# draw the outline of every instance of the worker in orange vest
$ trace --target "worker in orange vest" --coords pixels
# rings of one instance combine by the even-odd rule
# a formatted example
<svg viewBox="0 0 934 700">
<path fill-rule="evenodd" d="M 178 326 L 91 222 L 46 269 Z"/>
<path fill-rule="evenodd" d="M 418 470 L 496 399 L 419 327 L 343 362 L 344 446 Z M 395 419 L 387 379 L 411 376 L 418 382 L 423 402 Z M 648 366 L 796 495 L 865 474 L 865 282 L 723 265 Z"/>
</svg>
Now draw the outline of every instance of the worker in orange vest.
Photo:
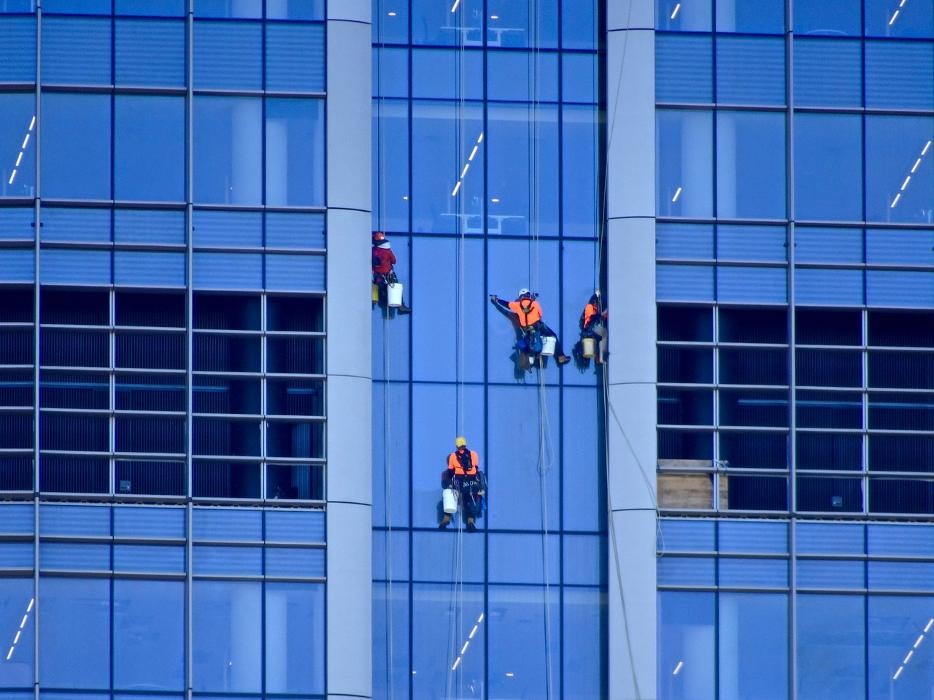
<svg viewBox="0 0 934 700">
<path fill-rule="evenodd" d="M 580 320 L 581 338 L 590 337 L 597 341 L 597 351 L 595 355 L 596 364 L 601 364 L 605 361 L 607 346 L 607 326 L 608 312 L 603 304 L 600 291 L 596 290 L 583 309 Z"/>
<path fill-rule="evenodd" d="M 455 451 L 449 454 L 447 464 L 447 469 L 442 478 L 442 485 L 445 489 L 453 486 L 459 493 L 462 511 L 466 524 L 466 529 L 471 532 L 476 531 L 475 521 L 482 509 L 482 499 L 485 493 L 485 487 L 483 475 L 479 470 L 479 457 L 477 452 L 468 448 L 465 437 L 459 436 L 455 439 Z M 445 513 L 439 524 L 440 529 L 446 528 L 451 520 L 451 514 Z"/>
<path fill-rule="evenodd" d="M 396 257 L 391 249 L 391 245 L 382 231 L 378 231 L 373 234 L 372 257 L 371 263 L 373 276 L 373 284 L 378 286 L 380 300 L 386 300 L 386 288 L 388 284 L 396 283 L 397 279 L 394 268 Z M 410 308 L 403 303 L 398 309 L 399 314 L 407 314 L 411 312 Z"/>
<path fill-rule="evenodd" d="M 559 365 L 567 363 L 571 358 L 564 354 L 560 341 L 554 331 L 544 323 L 542 308 L 535 296 L 530 290 L 524 288 L 519 290 L 517 300 L 507 302 L 494 295 L 490 295 L 491 302 L 504 312 L 513 316 L 523 332 L 536 331 L 543 337 L 555 337 L 555 358 Z"/>
</svg>

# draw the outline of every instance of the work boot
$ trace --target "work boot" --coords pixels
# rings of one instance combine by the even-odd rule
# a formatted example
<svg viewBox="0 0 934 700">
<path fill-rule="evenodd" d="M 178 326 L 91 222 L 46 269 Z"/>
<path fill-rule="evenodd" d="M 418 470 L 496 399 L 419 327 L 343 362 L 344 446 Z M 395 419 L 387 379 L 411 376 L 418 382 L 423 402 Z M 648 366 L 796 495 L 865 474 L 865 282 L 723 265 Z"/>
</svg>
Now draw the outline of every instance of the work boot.
<svg viewBox="0 0 934 700">
<path fill-rule="evenodd" d="M 477 530 L 474 519 L 475 518 L 469 517 L 466 522 L 466 529 L 470 532 L 474 532 Z"/>
<path fill-rule="evenodd" d="M 397 308 L 397 313 L 404 315 L 412 313 L 411 312 L 411 308 L 403 304 Z"/>
<path fill-rule="evenodd" d="M 444 515 L 438 526 L 439 529 L 445 529 L 451 521 L 451 518 L 449 514 L 444 514 Z"/>
<path fill-rule="evenodd" d="M 571 360 L 571 357 L 567 355 L 561 355 L 556 358 L 556 360 L 559 365 L 563 365 L 567 363 Z"/>
</svg>

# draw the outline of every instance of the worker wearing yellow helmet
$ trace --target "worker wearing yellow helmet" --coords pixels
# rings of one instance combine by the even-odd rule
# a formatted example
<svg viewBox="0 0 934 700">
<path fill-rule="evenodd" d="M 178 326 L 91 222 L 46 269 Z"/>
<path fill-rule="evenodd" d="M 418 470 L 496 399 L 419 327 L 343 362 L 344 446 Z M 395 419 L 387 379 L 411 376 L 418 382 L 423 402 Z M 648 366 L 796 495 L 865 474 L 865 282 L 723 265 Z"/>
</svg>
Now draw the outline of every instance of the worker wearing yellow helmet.
<svg viewBox="0 0 934 700">
<path fill-rule="evenodd" d="M 468 448 L 466 437 L 458 436 L 455 440 L 455 451 L 449 454 L 447 464 L 447 472 L 443 480 L 451 484 L 459 493 L 467 530 L 472 531 L 476 530 L 475 520 L 479 515 L 482 508 L 482 498 L 484 494 L 483 476 L 479 469 L 479 456 L 477 452 Z M 451 514 L 445 513 L 439 525 L 441 529 L 446 528 L 451 520 Z"/>
</svg>

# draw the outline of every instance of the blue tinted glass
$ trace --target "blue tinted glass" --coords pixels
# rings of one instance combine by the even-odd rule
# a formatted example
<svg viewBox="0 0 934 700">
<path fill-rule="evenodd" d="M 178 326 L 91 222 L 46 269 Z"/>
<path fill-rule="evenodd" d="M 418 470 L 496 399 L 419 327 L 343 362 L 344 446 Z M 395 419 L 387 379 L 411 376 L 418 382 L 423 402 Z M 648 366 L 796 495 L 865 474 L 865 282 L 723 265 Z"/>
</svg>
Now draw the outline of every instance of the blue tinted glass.
<svg viewBox="0 0 934 700">
<path fill-rule="evenodd" d="M 546 542 L 543 535 L 521 534 L 489 534 L 488 581 L 500 583 L 552 583 L 560 580 L 560 559 L 559 552 L 560 538 L 555 535 L 549 535 Z"/>
<path fill-rule="evenodd" d="M 605 537 L 578 535 L 566 535 L 564 539 L 564 559 L 562 563 L 563 583 L 577 585 L 600 585 L 603 581 L 604 562 L 607 543 Z M 542 568 L 539 563 L 538 569 Z"/>
<path fill-rule="evenodd" d="M 553 53 L 527 52 L 520 51 L 500 52 L 492 51 L 487 53 L 488 98 L 494 100 L 537 101 L 556 101 L 558 97 L 557 92 L 557 55 Z"/>
<path fill-rule="evenodd" d="M 39 589 L 43 614 L 40 619 L 39 653 L 43 659 L 40 669 L 40 682 L 51 687 L 80 688 L 103 688 L 110 684 L 110 581 L 103 579 L 60 578 L 44 577 L 40 580 Z M 76 644 L 74 638 L 75 630 L 81 630 L 81 644 Z"/>
<path fill-rule="evenodd" d="M 563 159 L 562 176 L 563 233 L 567 235 L 596 237 L 599 188 L 597 184 L 598 162 L 598 144 L 599 140 L 597 110 L 594 106 L 568 106 L 562 108 L 563 132 L 562 155 Z M 495 215 L 495 203 L 491 202 L 491 214 Z"/>
<path fill-rule="evenodd" d="M 324 19 L 324 0 L 266 0 L 266 18 L 271 19 L 316 20 Z"/>
<path fill-rule="evenodd" d="M 261 24 L 254 23 L 196 22 L 194 30 L 194 87 L 199 88 L 221 88 L 257 90 L 262 89 L 262 43 Z"/>
<path fill-rule="evenodd" d="M 861 524 L 829 523 L 799 523 L 796 528 L 798 552 L 820 554 L 846 553 L 860 555 L 864 553 L 864 528 Z"/>
<path fill-rule="evenodd" d="M 694 557 L 688 558 L 668 555 L 662 558 L 658 563 L 658 585 L 673 586 L 711 586 L 716 584 L 716 560 L 712 558 L 700 558 Z"/>
<path fill-rule="evenodd" d="M 41 126 L 43 142 L 42 157 L 42 181 L 43 195 L 48 198 L 110 199 L 110 183 L 111 141 L 110 134 L 111 112 L 111 98 L 107 95 L 55 93 L 46 92 L 42 96 L 43 122 Z"/>
<path fill-rule="evenodd" d="M 579 0 L 573 3 L 561 2 L 561 37 L 562 47 L 566 49 L 597 49 L 598 0 Z"/>
<path fill-rule="evenodd" d="M 863 234 L 861 229 L 804 227 L 795 227 L 795 244 L 796 262 L 803 263 L 863 263 Z"/>
<path fill-rule="evenodd" d="M 265 586 L 265 661 L 266 691 L 272 693 L 312 694 L 324 692 L 325 626 L 325 586 L 320 584 L 270 583 Z"/>
<path fill-rule="evenodd" d="M 42 544 L 40 548 L 40 567 L 44 570 L 82 570 L 101 571 L 110 569 L 110 546 L 99 544 L 65 543 L 48 542 Z"/>
<path fill-rule="evenodd" d="M 6 687 L 27 687 L 34 680 L 34 656 L 36 611 L 32 577 L 19 579 L 11 578 L 0 578 L 0 624 L 5 629 L 11 631 L 10 639 L 5 641 L 9 646 L 3 654 L 4 663 L 0 664 L 0 682 Z M 24 614 L 26 618 L 23 625 Z"/>
<path fill-rule="evenodd" d="M 77 250 L 43 249 L 41 253 L 40 281 L 47 283 L 106 284 L 111 283 L 111 255 L 109 251 L 91 250 Z"/>
<path fill-rule="evenodd" d="M 120 85 L 138 85 L 185 86 L 185 25 L 183 21 L 167 20 L 140 20 L 118 19 L 116 23 L 115 60 L 115 82 Z"/>
<path fill-rule="evenodd" d="M 185 549 L 180 546 L 150 545 L 114 545 L 114 570 L 146 572 L 185 573 Z"/>
<path fill-rule="evenodd" d="M 261 100 L 254 98 L 198 96 L 194 102 L 193 165 L 194 171 L 194 199 L 199 202 L 223 204 L 261 204 L 262 147 Z"/>
<path fill-rule="evenodd" d="M 934 529 L 924 526 L 892 524 L 873 524 L 868 527 L 868 554 L 877 556 L 884 555 L 926 557 L 934 556 Z"/>
<path fill-rule="evenodd" d="M 268 248 L 325 249 L 325 218 L 322 214 L 284 213 L 268 213 L 265 220 L 266 242 Z"/>
<path fill-rule="evenodd" d="M 0 6 L 0 13 L 27 13 L 35 11 L 35 0 L 5 0 L 4 4 Z"/>
<path fill-rule="evenodd" d="M 196 17 L 243 18 L 262 18 L 262 5 L 254 0 L 194 0 L 194 13 Z"/>
<path fill-rule="evenodd" d="M 412 66 L 412 96 L 417 98 L 482 99 L 483 93 L 483 53 L 479 51 L 469 51 L 461 52 L 451 49 L 413 49 L 411 54 Z"/>
<path fill-rule="evenodd" d="M 318 255 L 298 255 L 294 254 L 284 255 L 267 254 L 265 258 L 266 270 L 266 288 L 270 290 L 285 291 L 325 291 L 325 257 Z"/>
<path fill-rule="evenodd" d="M 933 598 L 927 597 L 887 596 L 872 596 L 868 597 L 868 681 L 869 697 L 887 697 L 902 700 L 924 697 L 934 683 L 934 655 L 931 635 Z M 922 642 L 915 648 L 915 643 L 920 637 Z"/>
<path fill-rule="evenodd" d="M 410 631 L 408 619 L 410 601 L 407 587 L 395 586 L 379 583 L 373 583 L 373 651 L 372 655 L 373 673 L 373 692 L 375 697 L 408 697 L 410 679 L 414 680 L 417 674 L 410 673 L 409 641 Z"/>
<path fill-rule="evenodd" d="M 33 240 L 35 236 L 33 223 L 34 215 L 34 210 L 25 207 L 7 208 L 0 209 L 0 239 L 5 240 Z"/>
<path fill-rule="evenodd" d="M 598 435 L 599 425 L 586 417 L 599 406 L 599 395 L 591 389 L 569 387 L 564 389 L 563 413 L 565 426 L 581 437 L 579 444 L 570 444 L 566 440 L 563 446 L 563 484 L 562 495 L 564 507 L 563 525 L 565 529 L 593 531 L 605 526 L 605 514 L 599 506 L 603 501 L 604 480 L 601 456 L 601 445 Z"/>
<path fill-rule="evenodd" d="M 117 284 L 122 284 L 148 286 L 184 286 L 186 278 L 185 269 L 185 256 L 183 252 L 173 253 L 134 251 L 118 251 L 114 252 L 114 279 Z"/>
<path fill-rule="evenodd" d="M 657 156 L 657 214 L 664 216 L 710 217 L 713 212 L 713 180 L 711 170 L 713 143 L 712 112 L 658 110 L 656 146 Z"/>
<path fill-rule="evenodd" d="M 463 0 L 455 9 L 455 13 L 450 11 L 454 4 L 440 3 L 435 0 L 411 0 L 412 44 L 481 46 L 483 41 L 483 2 L 479 0 Z"/>
<path fill-rule="evenodd" d="M 114 611 L 113 630 L 114 638 L 113 683 L 115 688 L 126 689 L 144 688 L 154 690 L 181 690 L 184 686 L 184 654 L 185 644 L 184 625 L 185 619 L 184 582 L 128 580 L 116 579 L 114 583 Z"/>
<path fill-rule="evenodd" d="M 931 236 L 916 230 L 879 230 L 869 229 L 866 236 L 866 254 L 867 262 L 871 264 L 898 264 L 909 265 L 916 264 L 934 266 L 934 248 L 931 244 Z"/>
<path fill-rule="evenodd" d="M 40 535 L 82 535 L 96 537 L 108 537 L 111 533 L 109 508 L 105 507 L 66 505 L 42 505 L 40 513 Z"/>
<path fill-rule="evenodd" d="M 757 522 L 735 521 L 721 521 L 719 528 L 719 551 L 724 552 L 770 553 L 780 554 L 788 552 L 788 529 L 786 524 L 782 522 Z"/>
<path fill-rule="evenodd" d="M 410 484 L 408 470 L 398 469 L 395 465 L 408 463 L 409 455 L 409 408 L 408 385 L 403 383 L 389 384 L 389 397 L 386 397 L 387 384 L 383 382 L 373 382 L 373 404 L 380 408 L 381 416 L 373 419 L 373 486 L 374 524 L 386 525 L 386 511 L 392 513 L 392 525 L 397 526 L 408 521 Z M 442 455 L 433 459 L 436 469 L 419 471 L 424 477 L 424 492 L 419 500 L 428 524 L 436 523 L 441 519 L 434 508 L 440 500 L 440 471 L 444 467 Z M 396 474 L 389 483 L 387 468 Z M 439 441 L 437 449 L 443 449 Z M 387 435 L 387 426 L 392 435 Z"/>
<path fill-rule="evenodd" d="M 717 31 L 724 32 L 764 33 L 781 34 L 784 29 L 785 9 L 783 0 L 719 0 L 716 4 L 716 17 Z"/>
<path fill-rule="evenodd" d="M 111 0 L 45 0 L 42 4 L 43 12 L 78 14 L 111 14 Z"/>
<path fill-rule="evenodd" d="M 185 103 L 183 97 L 165 96 L 140 96 L 120 95 L 115 98 L 115 199 L 143 201 L 184 201 L 185 167 Z"/>
<path fill-rule="evenodd" d="M 257 254 L 220 253 L 195 252 L 193 256 L 193 283 L 195 287 L 203 289 L 262 289 L 262 255 Z"/>
<path fill-rule="evenodd" d="M 488 47 L 535 47 L 544 48 L 557 46 L 557 0 L 543 0 L 533 3 L 518 3 L 511 0 L 488 0 L 487 43 Z M 585 25 L 593 20 L 588 15 L 589 8 L 585 6 L 581 15 Z"/>
<path fill-rule="evenodd" d="M 713 103 L 713 87 L 712 68 L 713 54 L 711 37 L 683 34 L 659 34 L 656 39 L 656 101 L 661 102 L 702 103 Z"/>
<path fill-rule="evenodd" d="M 193 214 L 193 243 L 197 247 L 240 248 L 257 248 L 262 246 L 262 215 L 258 212 L 245 212 L 197 210 Z"/>
<path fill-rule="evenodd" d="M 876 107 L 930 109 L 934 108 L 934 44 L 911 42 L 871 41 L 866 43 L 866 107 Z"/>
<path fill-rule="evenodd" d="M 714 296 L 713 289 L 713 266 L 704 266 L 664 265 L 657 265 L 656 276 L 656 283 L 657 295 L 660 300 L 677 300 L 712 301 Z"/>
<path fill-rule="evenodd" d="M 766 587 L 771 588 L 787 586 L 789 582 L 788 571 L 788 562 L 784 560 L 764 559 L 732 559 L 720 558 L 718 562 L 718 581 L 719 585 L 731 587 L 751 588 Z"/>
<path fill-rule="evenodd" d="M 384 97 L 408 97 L 409 91 L 408 64 L 409 56 L 408 50 L 395 48 L 373 48 L 373 95 Z"/>
<path fill-rule="evenodd" d="M 584 54 L 576 53 L 562 55 L 562 102 L 577 102 L 596 103 L 599 91 L 599 76 L 597 66 L 597 56 L 593 54 Z"/>
<path fill-rule="evenodd" d="M 563 675 L 565 688 L 572 688 L 575 695 L 582 700 L 594 700 L 609 696 L 606 687 L 607 641 L 602 622 L 606 617 L 606 594 L 595 588 L 565 588 L 563 595 Z"/>
<path fill-rule="evenodd" d="M 464 548 L 462 561 L 460 556 L 455 558 L 451 549 L 451 534 L 443 532 L 414 532 L 412 538 L 412 577 L 418 581 L 451 583 L 462 575 L 465 583 L 482 583 L 484 579 L 485 544 L 482 540 Z"/>
<path fill-rule="evenodd" d="M 715 595 L 711 593 L 679 592 L 667 592 L 658 593 L 658 676 L 660 680 L 659 697 L 669 700 L 713 700 L 716 696 L 715 661 Z"/>
<path fill-rule="evenodd" d="M 797 641 L 798 663 L 798 697 L 803 699 L 834 698 L 865 698 L 864 680 L 865 676 L 865 611 L 863 596 L 800 595 L 797 599 L 798 614 Z"/>
<path fill-rule="evenodd" d="M 720 593 L 718 636 L 720 693 L 721 700 L 741 700 L 752 697 L 783 698 L 788 694 L 788 598 L 784 594 Z"/>
<path fill-rule="evenodd" d="M 27 282 L 33 281 L 35 273 L 34 258 L 33 252 L 29 250 L 0 250 L 0 265 L 5 272 L 4 274 L 6 281 Z"/>
<path fill-rule="evenodd" d="M 259 692 L 262 685 L 261 669 L 262 655 L 262 583 L 256 582 L 194 581 L 192 594 L 193 600 L 192 610 L 193 688 L 199 691 Z"/>
<path fill-rule="evenodd" d="M 107 84 L 111 82 L 111 25 L 110 20 L 77 18 L 46 18 L 42 25 L 42 80 L 47 83 L 64 84 Z"/>
<path fill-rule="evenodd" d="M 860 117 L 856 115 L 796 114 L 795 119 L 795 215 L 797 219 L 859 221 L 862 217 L 861 150 L 862 130 Z"/>
<path fill-rule="evenodd" d="M 929 223 L 934 219 L 934 118 L 869 116 L 866 119 L 866 178 L 867 220 L 904 222 Z"/>
<path fill-rule="evenodd" d="M 266 28 L 266 90 L 300 91 L 323 91 L 325 78 L 324 71 L 324 25 L 280 24 L 268 24 Z"/>
<path fill-rule="evenodd" d="M 717 101 L 735 104 L 785 104 L 784 50 L 784 39 L 773 38 L 719 37 L 716 44 L 717 76 Z"/>
<path fill-rule="evenodd" d="M 266 104 L 266 132 L 265 184 L 267 205 L 282 206 L 323 205 L 325 200 L 324 183 L 325 146 L 324 139 L 324 101 L 315 99 L 297 99 L 267 99 Z"/>
<path fill-rule="evenodd" d="M 866 276 L 866 296 L 867 304 L 874 306 L 902 306 L 916 308 L 928 308 L 934 293 L 934 273 L 925 272 L 869 270 Z"/>
<path fill-rule="evenodd" d="M 795 275 L 795 286 L 796 302 L 803 304 L 859 305 L 863 303 L 863 272 L 859 270 L 837 270 L 797 269 Z"/>
<path fill-rule="evenodd" d="M 934 5 L 927 2 L 915 2 L 895 3 L 890 0 L 866 0 L 865 7 L 866 35 L 871 36 L 898 37 L 934 37 Z"/>
<path fill-rule="evenodd" d="M 0 93 L 0 110 L 5 116 L 0 122 L 0 153 L 5 154 L 0 165 L 0 196 L 9 197 L 31 197 L 35 195 L 35 166 L 36 140 L 35 95 L 30 93 Z"/>
<path fill-rule="evenodd" d="M 836 39 L 795 39 L 794 52 L 794 93 L 796 103 L 803 106 L 861 106 L 862 94 L 861 42 Z"/>
<path fill-rule="evenodd" d="M 378 100 L 373 104 L 372 143 L 373 150 L 372 187 L 372 202 L 375 225 L 384 230 L 407 230 L 409 210 L 409 131 L 408 102 L 399 100 Z"/>
<path fill-rule="evenodd" d="M 863 562 L 855 561 L 799 560 L 797 564 L 797 584 L 799 588 L 822 589 L 861 589 L 865 587 L 865 566 Z"/>
<path fill-rule="evenodd" d="M 222 541 L 227 540 L 252 541 L 258 541 L 262 539 L 262 513 L 256 510 L 248 509 L 222 509 L 198 508 L 193 511 L 193 536 L 195 540 L 206 541 Z"/>
<path fill-rule="evenodd" d="M 110 213 L 105 209 L 48 208 L 42 211 L 42 237 L 43 241 L 98 242 L 109 242 L 111 238 L 111 220 Z"/>
<path fill-rule="evenodd" d="M 35 17 L 11 17 L 5 19 L 0 25 L 0 78 L 5 82 L 35 82 L 36 78 L 35 50 L 36 44 Z"/>
<path fill-rule="evenodd" d="M 786 235 L 785 227 L 769 226 L 719 226 L 717 230 L 717 255 L 718 259 L 735 260 L 763 261 L 784 262 L 787 256 Z"/>
<path fill-rule="evenodd" d="M 182 245 L 185 241 L 185 223 L 184 212 L 178 211 L 151 211 L 132 209 L 119 209 L 114 211 L 114 240 L 119 243 L 149 243 Z"/>
<path fill-rule="evenodd" d="M 408 43 L 408 38 L 409 15 L 407 2 L 400 3 L 396 0 L 372 0 L 372 16 L 374 41 L 378 41 L 390 43 Z"/>
<path fill-rule="evenodd" d="M 794 32 L 799 35 L 822 35 L 835 36 L 842 35 L 859 36 L 861 32 L 861 0 L 825 0 L 821 2 L 813 2 L 809 0 L 793 0 Z"/>
<path fill-rule="evenodd" d="M 185 12 L 185 0 L 162 0 L 156 4 L 150 0 L 115 0 L 114 13 L 118 15 L 166 16 L 184 16 Z"/>
<path fill-rule="evenodd" d="M 712 26 L 711 0 L 688 1 L 676 0 L 656 0 L 656 28 L 671 31 L 710 31 Z"/>
<path fill-rule="evenodd" d="M 719 111 L 717 115 L 717 212 L 719 217 L 740 218 L 785 218 L 785 118 L 781 113 Z"/>
</svg>

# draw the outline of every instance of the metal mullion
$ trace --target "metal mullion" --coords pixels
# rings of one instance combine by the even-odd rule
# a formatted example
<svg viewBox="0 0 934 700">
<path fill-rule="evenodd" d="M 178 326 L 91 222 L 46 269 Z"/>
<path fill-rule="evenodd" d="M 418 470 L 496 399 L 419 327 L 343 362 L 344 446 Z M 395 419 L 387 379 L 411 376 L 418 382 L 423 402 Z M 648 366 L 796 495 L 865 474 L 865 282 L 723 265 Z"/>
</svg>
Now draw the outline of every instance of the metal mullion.
<svg viewBox="0 0 934 700">
<path fill-rule="evenodd" d="M 267 439 L 268 429 L 266 391 L 267 380 L 266 376 L 267 360 L 267 337 L 265 333 L 268 326 L 268 297 L 264 292 L 260 298 L 260 327 L 263 333 L 260 343 L 260 455 L 261 462 L 260 467 L 261 484 L 260 493 L 261 499 L 265 501 L 267 497 Z"/>
<path fill-rule="evenodd" d="M 861 481 L 863 496 L 862 511 L 864 515 L 869 513 L 870 480 L 869 471 L 869 405 L 868 394 L 869 390 L 868 373 L 869 355 L 868 344 L 868 309 L 864 307 L 861 312 L 861 332 L 862 336 L 861 357 L 861 390 L 860 395 L 862 432 L 861 449 L 862 469 L 865 473 Z M 865 246 L 865 233 L 863 237 Z"/>
<path fill-rule="evenodd" d="M 109 435 L 109 450 L 112 454 L 108 460 L 109 466 L 109 494 L 115 494 L 117 485 L 116 472 L 116 460 L 114 456 L 116 449 L 116 390 L 115 386 L 116 350 L 116 333 L 114 329 L 116 317 L 115 300 L 115 289 L 110 289 L 108 293 L 109 309 L 109 341 L 108 345 L 109 359 L 108 384 L 108 404 L 110 408 L 110 414 L 108 419 Z"/>
</svg>

